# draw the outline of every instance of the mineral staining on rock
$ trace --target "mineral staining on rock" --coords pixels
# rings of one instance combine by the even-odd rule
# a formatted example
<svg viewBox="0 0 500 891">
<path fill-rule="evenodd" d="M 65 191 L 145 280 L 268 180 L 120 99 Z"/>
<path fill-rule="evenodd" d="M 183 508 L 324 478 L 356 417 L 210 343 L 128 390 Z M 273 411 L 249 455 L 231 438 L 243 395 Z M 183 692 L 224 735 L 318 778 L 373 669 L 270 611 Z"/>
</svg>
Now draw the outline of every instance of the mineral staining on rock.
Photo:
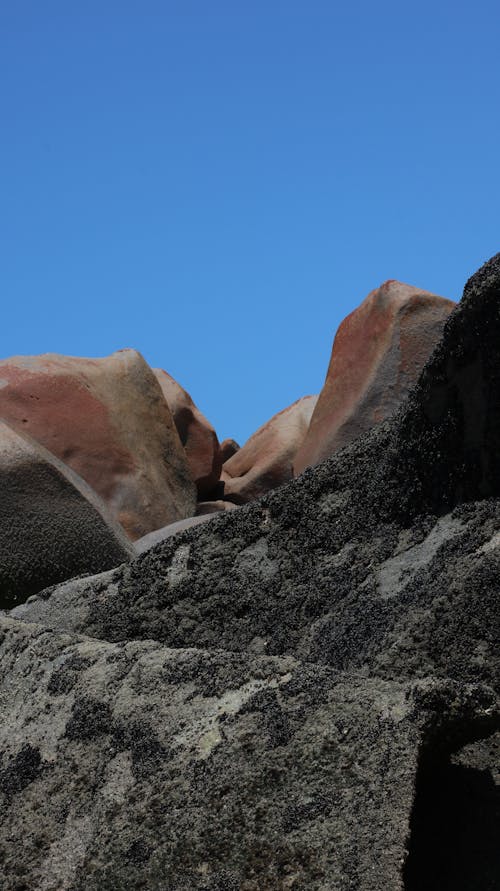
<svg viewBox="0 0 500 891">
<path fill-rule="evenodd" d="M 173 419 L 154 374 L 140 354 L 133 350 L 122 350 L 102 359 L 85 359 L 50 354 L 32 357 L 17 356 L 0 362 L 0 377 L 8 383 L 0 391 L 0 415 L 19 431 L 27 433 L 76 471 L 98 494 L 132 540 L 170 522 L 185 518 L 195 511 L 195 489 Z"/>
<path fill-rule="evenodd" d="M 378 423 L 390 417 L 402 403 L 417 380 L 428 358 L 441 338 L 445 321 L 455 306 L 454 302 L 393 280 L 386 282 L 368 296 L 359 307 L 344 320 L 336 334 L 327 375 L 304 440 L 294 460 L 295 475 L 329 457 Z"/>
</svg>

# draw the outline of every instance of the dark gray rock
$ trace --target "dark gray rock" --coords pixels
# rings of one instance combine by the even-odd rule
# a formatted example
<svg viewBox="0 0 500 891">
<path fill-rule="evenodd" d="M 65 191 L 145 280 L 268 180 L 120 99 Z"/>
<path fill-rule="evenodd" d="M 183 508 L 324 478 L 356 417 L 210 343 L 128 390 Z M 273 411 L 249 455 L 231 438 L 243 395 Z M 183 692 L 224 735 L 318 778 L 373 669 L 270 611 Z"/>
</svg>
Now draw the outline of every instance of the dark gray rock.
<svg viewBox="0 0 500 891">
<path fill-rule="evenodd" d="M 111 517 L 102 501 L 78 475 L 30 437 L 21 435 L 4 422 L 0 422 L 0 608 L 9 607 L 48 586 L 82 573 L 93 573 L 110 568 L 130 559 L 135 553 L 121 528 Z"/>
<path fill-rule="evenodd" d="M 319 891 L 323 889 L 397 889 L 406 852 L 417 771 L 425 757 L 438 761 L 463 744 L 489 732 L 497 718 L 491 689 L 426 679 L 414 684 L 341 673 L 295 660 L 186 649 L 172 650 L 151 641 L 121 645 L 51 633 L 41 627 L 5 619 L 1 621 L 0 689 L 6 717 L 0 729 L 0 800 L 3 804 L 0 831 L 5 890 L 63 888 L 78 891 L 221 889 Z M 23 838 L 23 857 L 10 840 Z"/>
<path fill-rule="evenodd" d="M 0 662 L 5 672 L 4 778 L 6 810 L 0 822 L 0 841 L 11 858 L 10 838 L 31 838 L 25 875 L 18 861 L 9 860 L 7 888 L 88 890 L 149 888 L 155 891 L 380 891 L 492 891 L 498 871 L 493 823 L 498 817 L 498 664 L 500 561 L 500 380 L 496 369 L 500 331 L 500 254 L 472 279 L 415 391 L 397 415 L 301 478 L 258 501 L 165 540 L 130 563 L 107 573 L 53 587 L 11 612 Z M 47 833 L 33 833 L 38 820 Z"/>
</svg>

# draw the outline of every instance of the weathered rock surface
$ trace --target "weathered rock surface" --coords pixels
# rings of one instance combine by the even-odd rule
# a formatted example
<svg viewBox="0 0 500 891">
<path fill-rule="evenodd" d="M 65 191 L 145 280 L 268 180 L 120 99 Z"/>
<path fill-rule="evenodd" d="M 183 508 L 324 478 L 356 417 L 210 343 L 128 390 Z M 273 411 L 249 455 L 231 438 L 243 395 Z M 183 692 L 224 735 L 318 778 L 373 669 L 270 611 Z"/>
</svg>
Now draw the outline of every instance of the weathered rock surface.
<svg viewBox="0 0 500 891">
<path fill-rule="evenodd" d="M 161 369 L 153 369 L 171 412 L 182 444 L 185 450 L 191 474 L 196 484 L 199 499 L 210 496 L 219 479 L 223 460 L 219 443 L 215 430 L 206 418 L 199 410 L 188 393 L 168 373 Z"/>
<path fill-rule="evenodd" d="M 300 399 L 273 417 L 254 433 L 246 443 L 230 458 L 224 463 L 221 478 L 224 483 L 224 498 L 241 504 L 254 500 L 269 491 L 292 479 L 294 457 L 304 438 L 317 400 L 317 396 L 307 396 Z"/>
<path fill-rule="evenodd" d="M 370 294 L 341 324 L 336 334 L 326 380 L 313 413 L 309 429 L 294 461 L 295 475 L 327 458 L 378 423 L 388 418 L 402 403 L 417 380 L 426 362 L 442 335 L 444 324 L 455 304 L 451 301 L 396 281 L 388 281 Z"/>
<path fill-rule="evenodd" d="M 26 432 L 74 470 L 95 490 L 132 539 L 138 538 L 151 530 L 193 514 L 196 496 L 184 453 L 171 415 L 155 376 L 140 354 L 133 350 L 122 350 L 102 359 L 87 359 L 48 354 L 34 357 L 18 356 L 0 362 L 0 416 L 20 432 Z"/>
<path fill-rule="evenodd" d="M 0 619 L 0 692 L 10 720 L 0 727 L 0 796 L 4 802 L 1 828 L 6 888 L 66 888 L 75 891 L 124 891 L 131 888 L 166 889 L 246 889 L 360 889 L 399 888 L 417 772 L 424 751 L 444 753 L 488 732 L 497 718 L 491 690 L 430 681 L 410 684 L 347 675 L 287 658 L 271 658 L 189 649 L 172 650 L 157 643 L 131 641 L 124 646 L 48 633 L 43 627 Z M 23 838 L 23 857 L 5 837 Z"/>
<path fill-rule="evenodd" d="M 0 665 L 5 674 L 2 781 L 5 806 L 0 821 L 0 845 L 8 862 L 6 891 L 64 887 L 70 891 L 116 891 L 146 887 L 155 891 L 461 891 L 491 891 L 498 877 L 497 802 L 499 731 L 500 475 L 500 254 L 470 280 L 419 383 L 398 413 L 322 464 L 262 498 L 163 541 L 126 566 L 49 589 L 0 620 L 4 635 Z M 13 859 L 12 839 L 28 839 L 25 857 Z"/>
<path fill-rule="evenodd" d="M 31 438 L 18 433 L 0 420 L 0 608 L 10 607 L 41 589 L 81 573 L 95 573 L 112 567 L 131 559 L 134 552 L 123 531 L 110 517 L 104 505 L 89 486 L 70 469 Z"/>
</svg>

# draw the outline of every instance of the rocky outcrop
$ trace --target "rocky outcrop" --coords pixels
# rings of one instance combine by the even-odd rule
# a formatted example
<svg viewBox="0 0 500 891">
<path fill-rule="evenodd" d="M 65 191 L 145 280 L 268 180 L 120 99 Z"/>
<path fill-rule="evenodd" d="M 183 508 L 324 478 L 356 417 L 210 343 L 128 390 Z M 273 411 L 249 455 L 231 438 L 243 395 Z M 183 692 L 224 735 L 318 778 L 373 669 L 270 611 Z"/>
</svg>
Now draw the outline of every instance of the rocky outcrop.
<svg viewBox="0 0 500 891">
<path fill-rule="evenodd" d="M 224 487 L 224 498 L 239 504 L 254 500 L 270 490 L 292 479 L 294 457 L 306 434 L 316 401 L 317 396 L 307 396 L 299 400 L 273 417 L 254 433 L 241 449 L 224 463 L 221 476 Z"/>
<path fill-rule="evenodd" d="M 171 412 L 182 444 L 185 450 L 191 474 L 197 486 L 198 498 L 210 497 L 219 479 L 223 460 L 220 447 L 216 433 L 213 427 L 195 405 L 189 394 L 166 372 L 161 369 L 153 369 Z"/>
<path fill-rule="evenodd" d="M 273 658 L 189 649 L 172 650 L 153 642 L 130 642 L 126 647 L 46 632 L 40 627 L 8 620 L 2 622 L 0 689 L 9 720 L 0 726 L 0 795 L 5 807 L 0 836 L 24 839 L 22 859 L 13 843 L 3 850 L 4 889 L 66 888 L 75 891 L 201 889 L 317 889 L 321 888 L 398 889 L 410 829 L 409 821 L 421 751 L 448 748 L 487 732 L 497 716 L 490 692 L 474 687 L 464 692 L 454 684 L 389 682 L 337 673 L 288 658 Z"/>
<path fill-rule="evenodd" d="M 110 568 L 130 559 L 135 553 L 120 527 L 111 519 L 104 505 L 87 484 L 65 465 L 30 438 L 17 433 L 0 420 L 0 608 L 10 607 L 44 588 L 81 573 L 93 573 Z"/>
<path fill-rule="evenodd" d="M 417 380 L 426 362 L 442 335 L 444 324 L 455 304 L 451 301 L 396 281 L 388 281 L 368 296 L 361 305 L 344 320 L 337 331 L 325 383 L 312 416 L 309 429 L 294 461 L 295 475 L 327 458 L 378 423 L 388 418 L 402 403 Z"/>
<path fill-rule="evenodd" d="M 106 358 L 87 359 L 48 354 L 34 357 L 18 356 L 0 362 L 0 416 L 20 432 L 26 432 L 74 470 L 95 490 L 133 540 L 154 529 L 194 513 L 196 495 L 182 447 L 171 415 L 155 376 L 140 354 L 133 350 L 122 350 Z"/>
<path fill-rule="evenodd" d="M 0 669 L 4 720 L 1 730 L 0 788 L 4 803 L 0 828 L 7 891 L 62 887 L 72 891 L 122 891 L 146 887 L 152 891 L 370 891 L 487 891 L 497 879 L 497 833 L 487 827 L 494 815 L 500 736 L 498 626 L 500 563 L 500 471 L 497 459 L 500 434 L 500 254 L 467 283 L 463 299 L 446 326 L 442 340 L 405 406 L 340 452 L 255 502 L 167 538 L 128 564 L 93 577 L 64 582 L 0 618 Z M 23 858 L 17 858 L 12 841 L 23 837 Z"/>
</svg>

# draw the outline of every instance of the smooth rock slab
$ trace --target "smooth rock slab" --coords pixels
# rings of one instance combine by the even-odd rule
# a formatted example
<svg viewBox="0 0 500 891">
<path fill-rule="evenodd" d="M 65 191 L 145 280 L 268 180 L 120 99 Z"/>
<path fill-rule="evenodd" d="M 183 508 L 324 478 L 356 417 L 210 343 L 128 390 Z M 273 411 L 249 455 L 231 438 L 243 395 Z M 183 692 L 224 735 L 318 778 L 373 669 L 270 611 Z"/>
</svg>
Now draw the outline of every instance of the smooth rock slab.
<svg viewBox="0 0 500 891">
<path fill-rule="evenodd" d="M 56 891 L 127 891 L 146 887 L 152 891 L 197 891 L 229 889 L 236 891 L 348 891 L 400 891 L 409 837 L 415 780 L 422 751 L 442 755 L 488 733 L 498 717 L 490 690 L 425 679 L 412 685 L 337 673 L 288 658 L 272 659 L 196 650 L 171 650 L 151 641 L 118 645 L 51 633 L 42 627 L 0 618 L 0 694 L 5 718 L 0 726 L 0 846 L 4 891 Z M 14 840 L 22 838 L 22 858 Z"/>
<path fill-rule="evenodd" d="M 75 471 L 93 488 L 133 540 L 156 528 L 193 514 L 196 500 L 195 489 L 173 419 L 154 374 L 139 353 L 133 350 L 121 350 L 105 358 L 89 359 L 50 354 L 38 356 L 19 356 L 0 361 L 0 416 L 22 433 L 27 433 Z"/>
</svg>

